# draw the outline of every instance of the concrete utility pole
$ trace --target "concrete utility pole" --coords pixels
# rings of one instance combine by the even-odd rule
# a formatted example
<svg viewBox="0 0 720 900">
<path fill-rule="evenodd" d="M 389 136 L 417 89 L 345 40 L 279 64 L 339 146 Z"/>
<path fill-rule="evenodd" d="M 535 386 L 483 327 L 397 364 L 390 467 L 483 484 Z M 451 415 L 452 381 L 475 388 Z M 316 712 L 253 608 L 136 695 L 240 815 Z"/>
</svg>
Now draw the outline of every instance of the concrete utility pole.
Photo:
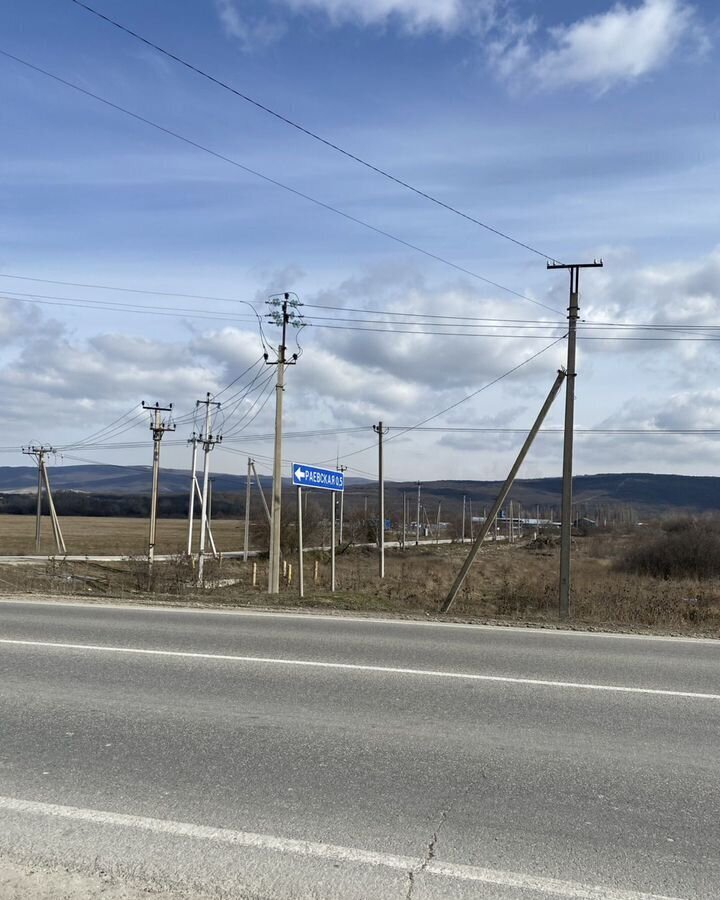
<svg viewBox="0 0 720 900">
<path fill-rule="evenodd" d="M 378 434 L 378 478 L 379 500 L 379 519 L 377 533 L 377 540 L 379 552 L 379 576 L 382 580 L 385 576 L 385 515 L 384 492 L 383 449 L 383 436 L 388 433 L 389 429 L 384 427 L 381 420 L 377 426 L 373 426 L 373 430 Z"/>
<path fill-rule="evenodd" d="M 271 515 L 260 479 L 256 469 L 254 460 L 250 460 L 250 464 L 255 480 L 256 486 L 261 498 L 263 507 L 269 527 L 271 528 L 272 524 L 272 519 Z"/>
<path fill-rule="evenodd" d="M 579 316 L 579 280 L 581 268 L 603 267 L 603 260 L 595 260 L 591 263 L 573 264 L 547 263 L 547 269 L 567 269 L 570 273 L 570 286 L 568 316 L 568 329 L 567 372 L 563 454 L 563 471 L 561 527 L 560 578 L 559 591 L 559 616 L 566 619 L 569 615 L 570 591 L 570 575 L 572 516 L 572 486 L 575 390 L 577 321 Z"/>
<path fill-rule="evenodd" d="M 462 530 L 461 541 L 464 545 L 465 541 L 465 536 L 466 514 L 466 497 L 467 496 L 463 495 L 462 518 Z"/>
<path fill-rule="evenodd" d="M 421 483 L 419 480 L 417 483 L 417 503 L 416 526 L 416 538 L 415 542 L 416 546 L 419 545 L 420 531 L 421 502 Z"/>
<path fill-rule="evenodd" d="M 209 524 L 209 515 L 210 515 L 208 498 L 209 486 L 209 459 L 210 453 L 217 443 L 221 441 L 222 437 L 213 437 L 211 430 L 211 407 L 220 408 L 221 403 L 211 400 L 211 395 L 208 391 L 205 400 L 196 402 L 196 406 L 206 405 L 204 429 L 200 437 L 204 452 L 202 496 L 202 513 L 197 575 L 198 583 L 202 584 L 203 580 L 206 534 Z"/>
<path fill-rule="evenodd" d="M 153 413 L 150 426 L 153 436 L 153 452 L 152 485 L 150 517 L 148 547 L 148 574 L 152 575 L 156 537 L 156 526 L 159 483 L 160 443 L 165 432 L 175 431 L 175 425 L 162 419 L 161 412 L 172 413 L 172 404 L 165 408 L 160 406 L 157 402 L 154 406 L 148 405 L 143 401 L 142 408 L 149 410 Z"/>
<path fill-rule="evenodd" d="M 486 517 L 463 565 L 440 609 L 440 613 L 446 613 L 454 601 L 463 584 L 473 562 L 493 522 L 496 518 L 511 489 L 518 472 L 560 388 L 565 377 L 565 372 L 560 370 L 550 391 L 511 469 L 509 474 L 498 495 L 488 517 Z"/>
<path fill-rule="evenodd" d="M 197 446 L 199 439 L 194 431 L 188 442 L 192 447 L 191 478 L 188 517 L 188 525 L 187 554 L 188 558 L 192 558 L 192 546 L 194 517 L 194 510 L 195 496 L 197 487 L 196 480 L 197 456 Z"/>
<path fill-rule="evenodd" d="M 282 433 L 283 411 L 284 378 L 286 366 L 296 364 L 298 354 L 293 354 L 291 359 L 287 360 L 287 348 L 286 343 L 287 327 L 293 320 L 294 313 L 289 312 L 290 308 L 296 309 L 300 305 L 297 300 L 291 302 L 289 293 L 284 293 L 281 300 L 279 295 L 267 302 L 274 309 L 269 318 L 282 329 L 281 343 L 278 347 L 277 361 L 271 361 L 266 357 L 266 364 L 277 365 L 274 451 L 271 526 L 269 557 L 268 594 L 278 594 L 280 589 L 281 523 L 282 489 Z"/>
<path fill-rule="evenodd" d="M 53 448 L 42 445 L 22 448 L 22 454 L 34 457 L 38 467 L 38 480 L 37 489 L 35 543 L 36 551 L 40 552 L 41 546 L 42 496 L 43 486 L 46 491 L 51 522 L 56 549 L 59 554 L 66 554 L 66 548 L 52 496 L 45 458 L 46 454 L 55 452 Z"/>
<path fill-rule="evenodd" d="M 246 482 L 245 503 L 244 547 L 243 558 L 244 563 L 248 561 L 249 543 L 250 515 L 251 488 L 252 466 L 253 460 L 248 456 L 248 462 Z"/>
<path fill-rule="evenodd" d="M 339 526 L 339 530 L 338 545 L 342 545 L 343 539 L 344 502 L 344 490 L 340 492 Z M 337 470 L 344 474 L 348 467 L 341 465 L 337 465 Z"/>
<path fill-rule="evenodd" d="M 406 492 L 403 492 L 403 506 L 402 529 L 402 549 L 404 550 L 406 546 L 407 517 L 407 497 Z"/>
</svg>

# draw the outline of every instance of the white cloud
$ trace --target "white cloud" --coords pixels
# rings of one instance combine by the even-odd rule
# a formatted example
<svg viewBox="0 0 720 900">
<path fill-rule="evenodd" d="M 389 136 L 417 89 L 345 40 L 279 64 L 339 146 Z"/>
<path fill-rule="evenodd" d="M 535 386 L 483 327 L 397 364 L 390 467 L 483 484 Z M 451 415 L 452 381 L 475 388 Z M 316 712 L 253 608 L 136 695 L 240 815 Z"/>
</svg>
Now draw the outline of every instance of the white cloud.
<svg viewBox="0 0 720 900">
<path fill-rule="evenodd" d="M 238 40 L 243 50 L 247 52 L 263 47 L 280 38 L 285 32 L 285 27 L 280 21 L 272 21 L 266 18 L 256 19 L 241 15 L 234 0 L 215 0 L 217 10 L 224 29 L 228 36 Z"/>
<path fill-rule="evenodd" d="M 464 0 L 284 0 L 295 11 L 315 11 L 325 13 L 333 24 L 354 23 L 365 25 L 383 25 L 395 20 L 410 31 L 440 30 L 449 32 L 456 30 L 465 16 L 467 6 Z"/>
<path fill-rule="evenodd" d="M 660 68 L 679 48 L 686 39 L 692 38 L 694 52 L 699 52 L 706 44 L 695 22 L 694 9 L 680 0 L 644 0 L 638 6 L 629 6 L 618 3 L 605 12 L 548 30 L 549 44 L 545 48 L 537 46 L 539 35 L 535 23 L 511 24 L 491 46 L 491 61 L 499 76 L 523 85 L 531 85 L 540 89 L 551 89 L 571 85 L 589 86 L 602 92 L 622 83 L 631 82 Z"/>
<path fill-rule="evenodd" d="M 541 348 L 546 343 L 529 335 L 499 339 L 336 330 L 317 327 L 331 314 L 338 325 L 344 317 L 389 321 L 391 316 L 354 313 L 365 307 L 393 311 L 393 321 L 408 322 L 412 315 L 536 317 L 500 300 L 478 302 L 476 289 L 461 280 L 432 284 L 411 273 L 384 267 L 303 295 L 303 312 L 315 323 L 300 335 L 307 352 L 287 374 L 286 430 L 364 428 L 362 432 L 290 443 L 286 453 L 317 461 L 373 445 L 372 423 L 381 419 L 393 428 L 416 423 L 462 399 Z M 174 402 L 179 415 L 193 409 L 196 399 L 224 387 L 258 359 L 261 349 L 255 327 L 203 323 L 188 334 L 159 337 L 123 333 L 125 328 L 79 338 L 38 311 L 32 318 L 11 303 L 0 305 L 0 332 L 8 337 L 4 358 L 0 358 L 0 388 L 8 399 L 5 444 L 13 447 L 34 439 L 63 446 L 110 422 L 143 399 Z M 644 338 L 641 342 L 582 341 L 577 408 L 578 427 L 697 428 L 720 423 L 720 394 L 708 386 L 708 374 L 716 370 L 720 343 L 647 342 L 648 332 L 631 329 L 623 335 Z M 680 339 L 695 335 L 692 326 L 720 326 L 720 250 L 694 260 L 641 267 L 614 251 L 607 254 L 607 268 L 588 273 L 583 282 L 582 315 L 591 321 L 681 323 Z M 430 470 L 447 477 L 504 475 L 523 435 L 440 433 L 415 433 L 390 445 L 388 477 L 428 477 Z M 649 469 L 699 472 L 717 469 L 715 443 L 692 436 L 652 437 L 578 435 L 578 471 Z M 496 386 L 430 423 L 435 426 L 529 427 L 565 354 L 561 343 Z M 260 413 L 229 447 L 267 456 L 271 444 L 266 440 L 244 443 L 245 437 L 272 432 L 272 369 L 261 365 L 255 395 L 269 398 Z M 552 474 L 558 465 L 558 436 L 548 435 L 539 444 L 524 474 Z M 186 423 L 165 450 L 167 465 L 187 465 L 183 438 L 192 429 Z M 127 439 L 141 441 L 126 462 L 145 460 L 146 423 L 142 421 Z M 562 278 L 544 298 L 561 308 L 568 287 Z M 374 455 L 348 456 L 349 464 L 372 469 Z M 561 423 L 561 404 L 555 404 L 552 425 Z M 347 312 L 322 310 L 312 303 L 347 308 Z M 232 390 L 222 397 L 230 416 Z M 235 456 L 222 457 L 222 467 L 234 464 Z M 116 458 L 100 448 L 97 460 Z M 273 343 L 278 333 L 269 326 L 267 337 Z M 242 401 L 233 421 L 249 408 Z"/>
<path fill-rule="evenodd" d="M 506 0 L 275 0 L 275 5 L 288 7 L 295 14 L 321 14 L 332 26 L 355 25 L 362 27 L 382 27 L 395 25 L 412 35 L 432 31 L 453 35 L 470 24 L 475 33 L 484 31 L 493 20 L 496 6 Z M 240 40 L 247 50 L 257 43 L 266 43 L 282 35 L 285 29 L 280 20 L 253 20 L 239 12 L 237 0 L 214 0 L 227 35 Z"/>
</svg>

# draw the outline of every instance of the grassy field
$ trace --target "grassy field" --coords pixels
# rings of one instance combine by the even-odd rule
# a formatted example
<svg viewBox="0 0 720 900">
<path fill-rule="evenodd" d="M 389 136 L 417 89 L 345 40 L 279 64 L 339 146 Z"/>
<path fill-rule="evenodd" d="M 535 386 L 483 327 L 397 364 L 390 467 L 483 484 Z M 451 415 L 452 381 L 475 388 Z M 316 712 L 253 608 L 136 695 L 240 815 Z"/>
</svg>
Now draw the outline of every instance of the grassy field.
<svg viewBox="0 0 720 900">
<path fill-rule="evenodd" d="M 405 550 L 386 550 L 386 579 L 378 579 L 377 551 L 372 548 L 348 548 L 337 555 L 337 591 L 331 594 L 329 552 L 307 553 L 305 560 L 305 598 L 297 595 L 297 553 L 287 554 L 287 573 L 278 597 L 267 597 L 267 561 L 261 558 L 247 564 L 237 560 L 207 561 L 205 587 L 197 586 L 192 564 L 180 556 L 185 544 L 185 523 L 180 520 L 159 520 L 159 551 L 179 555 L 168 563 L 157 563 L 150 585 L 145 561 L 146 521 L 138 519 L 65 518 L 62 522 L 70 554 L 129 554 L 136 557 L 120 563 L 89 562 L 69 563 L 55 561 L 33 566 L 0 565 L 0 593 L 22 592 L 119 598 L 134 601 L 180 602 L 242 606 L 278 606 L 410 616 L 434 617 L 469 549 L 466 544 L 410 546 Z M 646 534 L 615 532 L 574 538 L 572 585 L 572 621 L 578 625 L 720 636 L 720 578 L 662 578 L 625 571 L 620 563 L 629 550 L 641 546 Z M 450 614 L 465 620 L 552 624 L 557 622 L 558 549 L 553 537 L 535 542 L 529 538 L 514 544 L 486 542 Z M 32 553 L 34 534 L 32 517 L 0 517 L 0 545 L 2 554 Z M 220 550 L 242 549 L 243 523 L 221 520 L 214 526 Z"/>
<path fill-rule="evenodd" d="M 140 518 L 78 517 L 62 517 L 61 526 L 68 553 L 72 555 L 99 554 L 115 555 L 119 554 L 138 555 L 147 552 L 148 521 Z M 0 515 L 0 555 L 35 555 L 35 519 L 31 516 Z M 187 521 L 183 519 L 158 519 L 156 552 L 161 554 L 181 552 L 185 548 L 187 539 Z M 222 519 L 212 523 L 212 531 L 219 550 L 226 552 L 243 549 L 244 524 L 235 520 Z M 43 518 L 41 554 L 51 554 L 55 552 L 51 526 L 49 518 Z M 195 540 L 198 540 L 199 522 L 196 522 Z"/>
</svg>

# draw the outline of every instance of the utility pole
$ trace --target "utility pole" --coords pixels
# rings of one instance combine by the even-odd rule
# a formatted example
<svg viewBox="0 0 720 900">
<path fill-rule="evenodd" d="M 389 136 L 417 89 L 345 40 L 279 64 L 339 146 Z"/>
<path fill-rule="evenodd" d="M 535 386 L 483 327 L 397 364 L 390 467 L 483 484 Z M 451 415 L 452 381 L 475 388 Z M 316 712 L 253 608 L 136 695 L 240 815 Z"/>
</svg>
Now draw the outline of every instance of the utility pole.
<svg viewBox="0 0 720 900">
<path fill-rule="evenodd" d="M 198 556 L 198 565 L 197 574 L 198 584 L 203 584 L 203 579 L 206 533 L 209 526 L 209 504 L 208 500 L 209 484 L 209 455 L 215 445 L 221 441 L 222 437 L 213 437 L 211 430 L 211 406 L 219 410 L 221 403 L 211 400 L 211 395 L 208 391 L 205 400 L 196 402 L 196 406 L 206 405 L 204 429 L 200 437 L 204 449 L 202 499 L 202 515 L 200 533 L 200 542 Z"/>
<path fill-rule="evenodd" d="M 152 575 L 156 537 L 156 526 L 159 483 L 160 443 L 165 432 L 175 431 L 175 425 L 162 419 L 161 412 L 172 413 L 172 404 L 167 407 L 160 407 L 158 402 L 153 406 L 147 405 L 143 400 L 142 408 L 151 411 L 153 415 L 151 421 L 150 426 L 153 436 L 153 452 L 152 485 L 148 549 L 148 575 Z"/>
<path fill-rule="evenodd" d="M 465 541 L 465 535 L 466 513 L 466 497 L 467 496 L 463 495 L 462 518 L 462 532 L 461 541 L 464 545 Z"/>
<path fill-rule="evenodd" d="M 191 478 L 188 517 L 188 526 L 187 555 L 189 559 L 192 557 L 192 546 L 194 517 L 194 508 L 195 496 L 197 488 L 196 476 L 197 456 L 197 446 L 199 439 L 197 434 L 194 431 L 188 442 L 192 447 Z"/>
<path fill-rule="evenodd" d="M 440 613 L 446 613 L 454 601 L 467 576 L 474 559 L 481 548 L 482 544 L 511 489 L 518 472 L 553 402 L 559 391 L 566 372 L 560 370 L 544 403 L 492 507 L 489 516 L 485 518 L 477 537 L 446 598 L 440 608 Z"/>
<path fill-rule="evenodd" d="M 402 549 L 405 550 L 406 546 L 407 517 L 407 497 L 406 492 L 403 492 L 403 507 L 402 530 Z"/>
<path fill-rule="evenodd" d="M 253 460 L 248 456 L 248 462 L 246 482 L 245 503 L 244 547 L 243 561 L 248 562 L 249 542 L 250 516 L 251 486 L 252 466 Z"/>
<path fill-rule="evenodd" d="M 585 268 L 603 267 L 602 259 L 591 263 L 575 264 L 547 263 L 547 269 L 567 269 L 570 273 L 570 285 L 568 315 L 568 341 L 566 374 L 564 438 L 563 451 L 563 470 L 561 528 L 559 603 L 559 616 L 566 619 L 569 615 L 570 595 L 570 574 L 572 519 L 572 481 L 573 459 L 574 416 L 577 323 L 579 315 L 579 287 L 580 269 Z"/>
<path fill-rule="evenodd" d="M 55 452 L 52 447 L 38 446 L 33 445 L 22 449 L 22 454 L 34 457 L 38 467 L 38 480 L 37 489 L 35 543 L 36 551 L 39 552 L 41 548 L 42 493 L 44 486 L 48 499 L 48 505 L 57 553 L 65 555 L 67 552 L 53 500 L 50 485 L 45 459 L 46 455 Z"/>
<path fill-rule="evenodd" d="M 416 538 L 415 543 L 417 547 L 419 545 L 420 531 L 421 502 L 421 483 L 419 480 L 417 483 L 417 504 L 416 527 Z"/>
<path fill-rule="evenodd" d="M 342 545 L 343 539 L 344 503 L 344 490 L 340 492 L 339 531 L 338 545 Z M 348 467 L 341 465 L 337 465 L 337 470 L 344 474 Z"/>
<path fill-rule="evenodd" d="M 272 519 L 271 515 L 260 479 L 255 466 L 255 461 L 251 459 L 249 462 L 255 479 L 256 486 L 261 498 L 268 525 L 271 529 Z"/>
<path fill-rule="evenodd" d="M 286 366 L 297 363 L 298 354 L 293 354 L 290 360 L 287 359 L 287 350 L 286 341 L 288 324 L 298 324 L 295 311 L 289 313 L 289 309 L 296 310 L 300 305 L 297 299 L 291 301 L 289 292 L 269 299 L 268 303 L 272 310 L 268 318 L 282 329 L 281 342 L 278 347 L 277 361 L 270 361 L 266 356 L 265 361 L 267 365 L 277 365 L 274 450 L 272 500 L 269 559 L 268 594 L 278 594 L 280 589 L 281 521 L 282 489 L 282 435 L 284 380 Z"/>
<path fill-rule="evenodd" d="M 381 420 L 377 426 L 373 426 L 373 430 L 378 434 L 378 473 L 379 495 L 379 521 L 378 525 L 377 538 L 379 553 L 379 576 L 382 580 L 385 576 L 385 560 L 384 556 L 385 546 L 385 516 L 384 493 L 383 450 L 383 436 L 388 433 L 389 429 L 384 427 Z"/>
</svg>

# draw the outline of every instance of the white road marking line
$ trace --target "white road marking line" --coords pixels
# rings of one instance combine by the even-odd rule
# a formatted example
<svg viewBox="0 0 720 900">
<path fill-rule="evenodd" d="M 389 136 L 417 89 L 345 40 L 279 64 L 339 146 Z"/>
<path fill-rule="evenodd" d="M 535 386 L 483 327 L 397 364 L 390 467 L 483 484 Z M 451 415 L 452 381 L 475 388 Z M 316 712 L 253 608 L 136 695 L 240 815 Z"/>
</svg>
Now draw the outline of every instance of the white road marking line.
<svg viewBox="0 0 720 900">
<path fill-rule="evenodd" d="M 175 658 L 198 659 L 257 664 L 338 670 L 452 679 L 594 691 L 720 701 L 720 694 L 614 685 L 610 685 L 471 673 L 334 662 L 280 658 L 138 648 L 12 639 L 0 639 L 0 645 L 23 646 L 123 654 L 131 654 Z"/>
<path fill-rule="evenodd" d="M 580 629 L 540 626 L 526 626 L 430 620 L 409 618 L 405 619 L 386 617 L 320 613 L 309 610 L 295 612 L 284 609 L 264 609 L 260 607 L 225 609 L 210 607 L 188 607 L 159 604 L 61 600 L 31 599 L 23 598 L 0 599 L 0 604 L 35 606 L 45 606 L 108 610 L 141 611 L 193 615 L 302 619 L 311 622 L 317 620 L 333 622 L 337 624 L 375 624 L 432 628 L 484 630 L 501 634 L 508 633 L 529 636 L 553 636 L 598 639 L 614 639 L 659 642 L 675 642 L 713 645 L 720 649 L 720 641 L 716 638 L 622 632 L 588 631 Z"/>
<path fill-rule="evenodd" d="M 420 859 L 317 842 L 313 842 L 161 819 L 72 807 L 0 796 L 0 811 L 29 814 L 107 826 L 117 826 L 161 834 L 217 842 L 255 849 L 340 862 L 359 864 L 418 873 L 420 866 Z M 433 858 L 422 868 L 423 872 L 449 879 L 479 882 L 502 887 L 529 890 L 548 895 L 576 900 L 682 900 L 680 898 L 578 883 L 495 869 L 446 863 Z"/>
</svg>

